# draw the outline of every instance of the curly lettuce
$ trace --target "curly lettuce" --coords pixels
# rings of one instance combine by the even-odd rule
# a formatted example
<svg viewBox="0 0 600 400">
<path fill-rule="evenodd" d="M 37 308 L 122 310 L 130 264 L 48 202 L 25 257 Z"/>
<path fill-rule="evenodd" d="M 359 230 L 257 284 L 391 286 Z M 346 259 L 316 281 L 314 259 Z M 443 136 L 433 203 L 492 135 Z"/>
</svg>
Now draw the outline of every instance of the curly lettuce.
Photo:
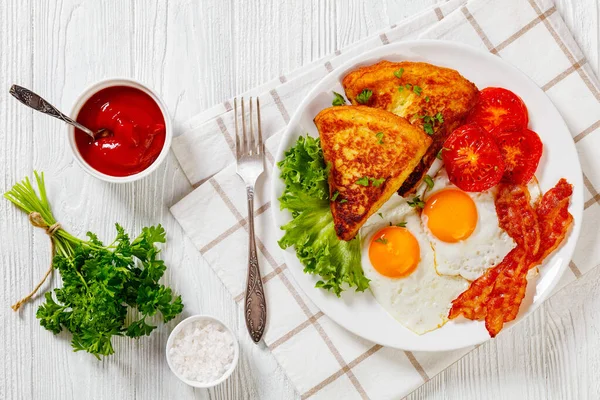
<svg viewBox="0 0 600 400">
<path fill-rule="evenodd" d="M 279 199 L 281 209 L 290 211 L 293 219 L 280 228 L 286 232 L 278 243 L 282 249 L 294 247 L 297 257 L 304 266 L 304 273 L 319 275 L 320 279 L 315 286 L 330 291 L 339 297 L 346 288 L 353 288 L 361 292 L 369 287 L 369 281 L 364 275 L 361 264 L 360 239 L 356 238 L 348 242 L 339 240 L 336 235 L 329 202 L 328 167 L 325 163 L 319 139 L 308 136 L 299 138 L 295 145 L 286 152 L 284 160 L 278 163 L 286 188 Z"/>
</svg>

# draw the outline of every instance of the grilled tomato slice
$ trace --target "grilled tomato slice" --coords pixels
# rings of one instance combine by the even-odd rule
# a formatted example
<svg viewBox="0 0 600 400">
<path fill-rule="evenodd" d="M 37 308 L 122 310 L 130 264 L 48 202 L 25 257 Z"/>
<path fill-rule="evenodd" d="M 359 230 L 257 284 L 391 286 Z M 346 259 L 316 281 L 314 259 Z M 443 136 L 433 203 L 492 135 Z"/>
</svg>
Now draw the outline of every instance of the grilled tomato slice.
<svg viewBox="0 0 600 400">
<path fill-rule="evenodd" d="M 495 128 L 502 126 L 512 126 L 518 128 L 525 129 L 528 124 L 528 113 L 525 105 L 521 98 L 511 91 L 503 88 L 489 87 L 480 91 L 478 103 L 475 106 L 467 119 L 467 123 L 475 123 L 490 132 Z"/>
<path fill-rule="evenodd" d="M 489 189 L 499 183 L 504 173 L 505 167 L 501 152 L 491 135 L 477 124 L 467 124 L 458 128 L 446 139 L 442 151 L 442 159 L 445 165 L 451 182 L 462 190 L 470 192 L 481 192 Z"/>
<path fill-rule="evenodd" d="M 542 142 L 537 133 L 526 128 L 520 129 L 513 127 L 504 128 L 500 127 L 493 130 L 492 135 L 502 154 L 505 165 L 505 170 L 502 181 L 506 183 L 520 184 L 525 185 L 531 180 L 535 173 L 542 155 L 543 147 Z"/>
</svg>

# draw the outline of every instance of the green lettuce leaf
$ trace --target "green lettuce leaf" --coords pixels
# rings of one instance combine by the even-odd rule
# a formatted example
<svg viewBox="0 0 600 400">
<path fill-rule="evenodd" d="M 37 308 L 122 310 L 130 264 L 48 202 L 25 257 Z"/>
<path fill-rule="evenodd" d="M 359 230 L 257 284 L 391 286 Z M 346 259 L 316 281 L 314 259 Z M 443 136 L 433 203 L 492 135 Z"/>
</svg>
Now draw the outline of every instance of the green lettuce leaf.
<svg viewBox="0 0 600 400">
<path fill-rule="evenodd" d="M 281 209 L 291 211 L 293 219 L 280 228 L 286 232 L 279 242 L 280 247 L 284 249 L 294 247 L 298 258 L 304 266 L 304 272 L 321 277 L 316 286 L 332 292 L 338 296 L 347 288 L 353 288 L 357 291 L 363 291 L 369 287 L 369 281 L 364 275 L 361 264 L 360 239 L 356 238 L 348 242 L 339 240 L 336 235 L 329 203 L 328 168 L 324 160 L 319 138 L 300 137 L 295 145 L 285 153 L 285 158 L 277 164 L 281 171 L 281 177 L 287 186 L 279 199 Z"/>
</svg>

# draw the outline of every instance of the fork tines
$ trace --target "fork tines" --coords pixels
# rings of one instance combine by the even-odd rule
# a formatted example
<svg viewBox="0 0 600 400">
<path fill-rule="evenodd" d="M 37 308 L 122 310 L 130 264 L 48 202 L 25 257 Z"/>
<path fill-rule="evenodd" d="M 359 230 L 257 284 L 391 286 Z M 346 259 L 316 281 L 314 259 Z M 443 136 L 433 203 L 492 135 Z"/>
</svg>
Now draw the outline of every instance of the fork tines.
<svg viewBox="0 0 600 400">
<path fill-rule="evenodd" d="M 258 156 L 263 154 L 263 146 L 261 125 L 260 116 L 260 107 L 259 98 L 254 98 L 250 97 L 246 103 L 243 97 L 239 99 L 240 104 L 240 109 L 238 109 L 238 98 L 234 98 L 234 107 L 236 139 L 236 157 L 238 161 L 243 157 Z M 249 109 L 248 116 L 245 110 L 247 103 Z M 239 125 L 239 119 L 241 119 L 241 128 Z"/>
</svg>

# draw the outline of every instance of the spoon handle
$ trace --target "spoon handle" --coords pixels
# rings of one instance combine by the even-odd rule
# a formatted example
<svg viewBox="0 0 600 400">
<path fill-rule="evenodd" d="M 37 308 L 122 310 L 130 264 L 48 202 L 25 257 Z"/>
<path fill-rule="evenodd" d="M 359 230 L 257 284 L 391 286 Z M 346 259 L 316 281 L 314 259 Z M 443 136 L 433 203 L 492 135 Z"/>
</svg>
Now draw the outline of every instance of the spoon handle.
<svg viewBox="0 0 600 400">
<path fill-rule="evenodd" d="M 74 126 L 83 131 L 94 138 L 94 132 L 83 126 L 68 116 L 64 114 L 40 96 L 26 88 L 16 85 L 12 85 L 9 91 L 11 95 L 25 105 L 35 110 L 54 117 Z"/>
</svg>

